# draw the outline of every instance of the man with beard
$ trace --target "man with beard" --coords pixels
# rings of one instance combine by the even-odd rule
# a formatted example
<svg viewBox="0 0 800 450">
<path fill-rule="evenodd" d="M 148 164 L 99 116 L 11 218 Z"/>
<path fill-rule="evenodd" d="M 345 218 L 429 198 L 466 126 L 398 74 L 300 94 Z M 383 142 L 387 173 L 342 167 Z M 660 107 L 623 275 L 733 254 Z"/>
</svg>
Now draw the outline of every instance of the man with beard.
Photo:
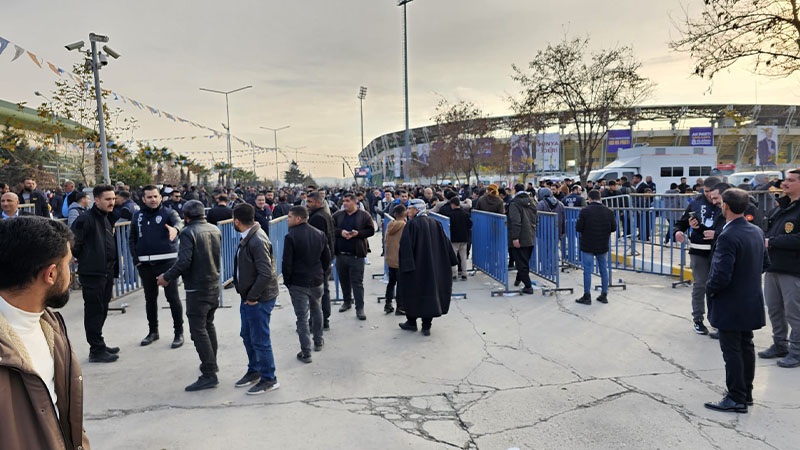
<svg viewBox="0 0 800 450">
<path fill-rule="evenodd" d="M 440 223 L 428 217 L 424 200 L 420 199 L 409 200 L 407 212 L 408 220 L 400 240 L 397 295 L 398 303 L 402 302 L 406 312 L 407 322 L 398 324 L 402 330 L 417 331 L 417 319 L 422 318 L 422 335 L 429 336 L 433 318 L 448 314 L 452 291 L 451 270 L 459 262 Z"/>
<path fill-rule="evenodd" d="M 0 434 L 4 450 L 78 448 L 89 449 L 89 444 L 82 426 L 83 414 L 82 374 L 77 358 L 71 348 L 63 319 L 60 314 L 49 309 L 62 307 L 69 301 L 69 288 L 72 232 L 63 223 L 35 217 L 21 217 L 0 222 L 0 267 L 4 267 L 0 274 L 0 390 L 4 399 L 0 404 Z"/>
<path fill-rule="evenodd" d="M 113 187 L 109 185 L 99 185 L 93 188 L 94 205 L 88 212 L 78 217 L 72 224 L 72 230 L 75 236 L 75 243 L 72 253 L 78 260 L 78 272 L 84 300 L 84 322 L 87 340 L 90 346 L 89 362 L 115 362 L 118 358 L 119 347 L 107 347 L 102 334 L 103 326 L 108 314 L 108 307 L 111 299 L 114 280 L 118 273 L 116 244 L 113 227 L 108 216 L 112 212 L 115 201 L 115 195 Z"/>
<path fill-rule="evenodd" d="M 36 189 L 36 181 L 29 177 L 25 177 L 23 184 L 23 190 L 18 193 L 20 203 L 25 204 L 34 204 L 34 214 L 38 216 L 49 218 L 50 217 L 48 204 L 46 196 L 40 191 Z"/>
<path fill-rule="evenodd" d="M 306 202 L 309 212 L 308 224 L 321 231 L 325 234 L 329 252 L 332 259 L 334 254 L 335 232 L 335 227 L 330 213 L 326 211 L 324 197 L 318 192 L 312 192 L 308 194 Z M 332 266 L 328 266 L 325 270 L 323 278 L 323 293 L 322 297 L 323 325 L 323 330 L 329 330 L 329 320 L 331 312 L 329 281 L 331 274 Z M 313 322 L 311 327 L 313 329 Z"/>
<path fill-rule="evenodd" d="M 129 246 L 132 258 L 138 269 L 144 290 L 146 311 L 149 329 L 148 335 L 141 341 L 141 346 L 147 346 L 159 339 L 158 314 L 157 298 L 159 289 L 156 280 L 157 276 L 167 271 L 178 257 L 178 242 L 176 238 L 182 229 L 182 222 L 177 212 L 162 205 L 160 192 L 156 186 L 148 185 L 143 188 L 143 208 L 133 214 L 129 236 Z M 183 332 L 183 311 L 176 281 L 163 288 L 172 313 L 174 329 L 174 339 L 171 346 L 173 349 L 181 347 L 184 343 Z"/>
<path fill-rule="evenodd" d="M 272 219 L 272 210 L 267 206 L 266 202 L 265 195 L 260 193 L 255 196 L 254 200 L 255 212 L 255 219 L 259 224 L 261 229 L 265 234 L 269 235 L 269 223 Z"/>
</svg>

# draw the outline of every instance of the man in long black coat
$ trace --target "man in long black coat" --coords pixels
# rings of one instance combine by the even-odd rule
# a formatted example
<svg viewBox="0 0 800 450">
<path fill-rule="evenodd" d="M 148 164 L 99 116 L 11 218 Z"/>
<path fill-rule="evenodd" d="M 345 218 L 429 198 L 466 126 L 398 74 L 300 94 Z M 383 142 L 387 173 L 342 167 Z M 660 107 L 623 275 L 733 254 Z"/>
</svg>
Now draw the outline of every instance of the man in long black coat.
<svg viewBox="0 0 800 450">
<path fill-rule="evenodd" d="M 427 216 L 425 202 L 419 198 L 409 201 L 408 210 L 409 221 L 405 227 L 400 241 L 397 297 L 403 301 L 408 322 L 398 324 L 401 329 L 412 331 L 417 331 L 417 319 L 422 318 L 422 333 L 429 337 L 432 319 L 448 313 L 452 291 L 451 271 L 453 266 L 457 265 L 457 259 L 451 244 L 439 222 Z"/>
<path fill-rule="evenodd" d="M 709 277 L 706 285 L 710 324 L 719 329 L 719 341 L 725 363 L 727 394 L 719 403 L 706 402 L 705 407 L 718 411 L 746 413 L 748 405 L 753 405 L 752 391 L 755 368 L 755 356 L 752 331 L 765 326 L 764 298 L 762 292 L 762 272 L 770 262 L 765 250 L 764 235 L 760 228 L 749 223 L 743 216 L 749 202 L 747 192 L 732 187 L 724 192 L 722 198 L 723 205 L 722 209 L 726 223 L 715 244 Z"/>
</svg>

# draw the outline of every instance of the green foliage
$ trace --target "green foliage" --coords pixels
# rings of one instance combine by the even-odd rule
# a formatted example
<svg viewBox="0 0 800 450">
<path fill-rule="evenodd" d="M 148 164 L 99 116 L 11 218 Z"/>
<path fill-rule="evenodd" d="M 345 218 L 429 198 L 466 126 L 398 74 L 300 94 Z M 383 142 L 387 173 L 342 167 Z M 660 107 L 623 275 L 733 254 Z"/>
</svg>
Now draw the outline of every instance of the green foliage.
<svg viewBox="0 0 800 450">
<path fill-rule="evenodd" d="M 302 184 L 306 176 L 300 171 L 296 162 L 292 160 L 289 170 L 284 172 L 284 180 L 287 184 L 291 185 L 295 185 Z"/>
<path fill-rule="evenodd" d="M 36 178 L 41 185 L 47 185 L 49 176 L 44 169 L 44 164 L 55 160 L 56 155 L 53 150 L 42 147 L 31 147 L 23 132 L 15 129 L 6 124 L 0 133 L 0 179 L 12 185 L 18 183 L 28 176 Z"/>
<path fill-rule="evenodd" d="M 127 164 L 110 166 L 110 175 L 113 182 L 120 181 L 133 187 L 144 186 L 152 183 L 152 176 L 145 168 Z"/>
</svg>

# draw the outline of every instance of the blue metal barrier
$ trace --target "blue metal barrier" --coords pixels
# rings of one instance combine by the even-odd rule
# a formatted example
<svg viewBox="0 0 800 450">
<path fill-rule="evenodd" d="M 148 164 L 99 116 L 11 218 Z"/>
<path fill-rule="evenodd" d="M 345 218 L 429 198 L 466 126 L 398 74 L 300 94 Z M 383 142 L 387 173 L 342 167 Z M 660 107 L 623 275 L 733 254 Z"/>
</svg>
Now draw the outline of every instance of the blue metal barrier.
<svg viewBox="0 0 800 450">
<path fill-rule="evenodd" d="M 573 288 L 561 288 L 559 277 L 559 246 L 560 236 L 558 222 L 558 213 L 538 212 L 538 223 L 536 233 L 536 244 L 531 256 L 529 263 L 529 270 L 538 276 L 554 284 L 555 288 L 542 288 L 542 294 L 564 291 L 573 292 Z"/>
<path fill-rule="evenodd" d="M 448 217 L 431 211 L 428 214 L 428 216 L 439 222 L 441 224 L 448 239 L 448 245 L 452 245 L 449 241 L 451 237 L 450 222 L 450 218 Z M 468 294 L 464 293 L 458 293 L 452 292 L 451 297 L 463 298 L 466 299 Z M 464 265 L 466 268 L 466 261 L 464 261 Z"/>
<path fill-rule="evenodd" d="M 273 253 L 275 258 L 276 272 L 279 277 L 282 273 L 282 263 L 284 247 L 284 241 L 289 229 L 288 224 L 288 215 L 269 221 L 269 238 L 272 244 Z"/>
<path fill-rule="evenodd" d="M 505 215 L 473 210 L 471 214 L 473 223 L 472 232 L 472 257 L 473 267 L 484 273 L 504 286 L 504 290 L 494 291 L 490 294 L 493 296 L 511 292 L 509 288 L 508 277 L 508 262 L 509 258 L 508 245 L 507 219 Z"/>
<path fill-rule="evenodd" d="M 581 268 L 581 259 L 579 243 L 579 234 L 576 230 L 576 224 L 581 208 L 567 207 L 565 210 L 565 229 L 566 250 L 563 262 L 568 266 L 577 268 Z"/>
<path fill-rule="evenodd" d="M 223 300 L 223 290 L 226 285 L 233 282 L 234 261 L 240 238 L 240 234 L 234 229 L 233 219 L 229 219 L 218 222 L 217 226 L 221 233 L 221 262 L 219 282 L 219 303 L 220 307 L 224 307 Z"/>
<path fill-rule="evenodd" d="M 134 261 L 129 248 L 128 240 L 130 233 L 130 221 L 115 223 L 114 228 L 115 240 L 117 251 L 117 260 L 119 267 L 119 271 L 114 280 L 114 300 L 129 294 L 142 288 Z M 108 309 L 125 312 L 127 304 L 122 304 L 118 306 L 111 307 Z"/>
</svg>

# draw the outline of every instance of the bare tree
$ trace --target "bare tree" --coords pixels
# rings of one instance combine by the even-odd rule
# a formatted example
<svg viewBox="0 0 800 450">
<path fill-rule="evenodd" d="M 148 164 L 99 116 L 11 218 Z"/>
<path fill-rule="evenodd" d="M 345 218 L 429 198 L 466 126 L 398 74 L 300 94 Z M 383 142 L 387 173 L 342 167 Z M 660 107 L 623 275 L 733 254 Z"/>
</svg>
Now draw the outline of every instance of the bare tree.
<svg viewBox="0 0 800 450">
<path fill-rule="evenodd" d="M 798 0 L 705 0 L 702 14 L 692 13 L 685 9 L 681 25 L 676 25 L 681 34 L 680 38 L 671 42 L 670 46 L 673 50 L 689 53 L 695 61 L 695 74 L 702 77 L 712 78 L 720 71 L 743 59 L 751 60 L 757 73 L 770 76 L 786 77 L 800 69 L 800 6 Z"/>
<path fill-rule="evenodd" d="M 531 82 L 523 85 L 519 98 L 509 97 L 508 100 L 514 113 L 509 120 L 510 128 L 513 134 L 524 136 L 524 142 L 529 145 L 539 133 L 547 127 L 547 112 L 552 108 L 549 85 Z M 522 166 L 522 180 L 527 179 L 528 172 L 535 168 L 535 153 L 529 156 Z M 512 66 L 516 75 L 521 72 L 516 66 Z M 514 78 L 518 80 L 515 74 Z"/>
<path fill-rule="evenodd" d="M 589 52 L 589 38 L 569 38 L 565 36 L 562 41 L 538 51 L 525 70 L 512 66 L 514 71 L 512 78 L 520 83 L 523 92 L 527 95 L 537 94 L 546 96 L 548 105 L 557 111 L 562 110 L 562 120 L 574 126 L 579 147 L 578 162 L 578 173 L 581 179 L 585 183 L 610 126 L 632 115 L 633 106 L 648 98 L 654 84 L 640 74 L 641 64 L 635 57 L 631 48 L 624 46 Z"/>
<path fill-rule="evenodd" d="M 478 168 L 482 157 L 481 146 L 479 140 L 488 136 L 491 131 L 490 123 L 481 109 L 471 102 L 461 100 L 454 104 L 442 97 L 436 108 L 436 113 L 433 119 L 439 127 L 439 141 L 443 143 L 448 152 L 453 154 L 456 163 L 453 169 L 457 168 L 464 173 L 467 183 L 472 173 L 478 180 Z"/>
</svg>

